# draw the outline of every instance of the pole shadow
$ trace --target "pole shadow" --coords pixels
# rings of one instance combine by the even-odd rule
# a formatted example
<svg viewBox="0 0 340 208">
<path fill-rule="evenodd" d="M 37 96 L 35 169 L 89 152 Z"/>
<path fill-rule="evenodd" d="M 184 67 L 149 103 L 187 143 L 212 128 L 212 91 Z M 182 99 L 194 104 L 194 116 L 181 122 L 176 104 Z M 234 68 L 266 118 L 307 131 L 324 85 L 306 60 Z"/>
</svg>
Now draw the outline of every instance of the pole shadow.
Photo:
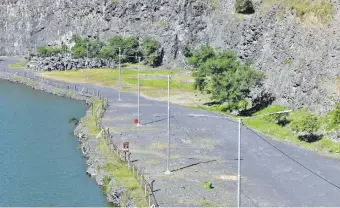
<svg viewBox="0 0 340 208">
<path fill-rule="evenodd" d="M 142 125 L 146 125 L 155 123 L 167 120 L 169 118 L 162 118 L 164 119 L 160 119 L 148 122 L 142 123 Z M 170 118 L 173 118 L 175 116 L 170 116 Z"/>
<path fill-rule="evenodd" d="M 188 168 L 201 164 L 204 164 L 213 162 L 217 162 L 217 160 L 208 160 L 210 161 L 200 162 L 199 162 L 186 166 L 173 170 L 170 172 L 174 172 L 182 170 Z"/>
</svg>

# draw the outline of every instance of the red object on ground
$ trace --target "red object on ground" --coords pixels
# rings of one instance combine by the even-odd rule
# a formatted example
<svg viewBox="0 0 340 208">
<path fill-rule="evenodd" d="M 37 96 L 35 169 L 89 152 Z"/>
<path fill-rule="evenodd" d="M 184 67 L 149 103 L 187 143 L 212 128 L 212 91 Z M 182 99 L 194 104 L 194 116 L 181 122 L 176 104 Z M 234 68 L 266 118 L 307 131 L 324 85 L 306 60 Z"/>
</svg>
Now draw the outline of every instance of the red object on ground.
<svg viewBox="0 0 340 208">
<path fill-rule="evenodd" d="M 137 125 L 139 123 L 137 118 L 136 120 L 135 118 L 134 123 L 135 124 Z"/>
</svg>

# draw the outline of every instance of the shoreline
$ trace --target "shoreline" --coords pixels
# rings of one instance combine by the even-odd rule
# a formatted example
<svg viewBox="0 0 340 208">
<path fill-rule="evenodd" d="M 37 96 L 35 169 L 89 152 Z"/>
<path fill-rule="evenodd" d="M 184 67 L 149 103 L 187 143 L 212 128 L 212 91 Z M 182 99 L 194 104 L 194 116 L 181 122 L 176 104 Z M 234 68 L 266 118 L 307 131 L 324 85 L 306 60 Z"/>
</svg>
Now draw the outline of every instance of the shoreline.
<svg viewBox="0 0 340 208">
<path fill-rule="evenodd" d="M 108 206 L 121 206 L 121 199 L 124 193 L 124 188 L 119 186 L 114 176 L 102 168 L 101 169 L 97 168 L 102 166 L 107 163 L 107 159 L 103 157 L 97 147 L 99 139 L 91 137 L 85 123 L 87 117 L 93 113 L 93 103 L 97 101 L 99 106 L 102 106 L 100 112 L 96 112 L 96 116 L 98 116 L 98 122 L 100 123 L 108 105 L 108 100 L 101 95 L 99 91 L 92 89 L 86 89 L 83 87 L 79 87 L 75 84 L 63 85 L 67 88 L 63 88 L 61 83 L 58 87 L 58 82 L 52 81 L 35 75 L 27 76 L 27 72 L 17 72 L 14 74 L 9 70 L 0 69 L 0 79 L 8 81 L 13 83 L 25 85 L 32 88 L 32 89 L 41 91 L 61 97 L 65 97 L 80 101 L 85 101 L 87 108 L 85 116 L 79 119 L 79 122 L 73 131 L 75 136 L 80 144 L 80 148 L 86 164 L 86 173 L 91 179 L 95 180 L 98 185 L 101 189 L 106 199 Z M 132 199 L 129 198 L 127 203 L 128 207 L 136 207 Z M 105 184 L 106 178 L 109 178 L 110 184 Z M 111 190 L 108 192 L 104 191 L 104 189 Z M 20 76 L 20 74 L 25 74 L 24 76 Z M 56 83 L 56 86 L 52 85 Z"/>
</svg>

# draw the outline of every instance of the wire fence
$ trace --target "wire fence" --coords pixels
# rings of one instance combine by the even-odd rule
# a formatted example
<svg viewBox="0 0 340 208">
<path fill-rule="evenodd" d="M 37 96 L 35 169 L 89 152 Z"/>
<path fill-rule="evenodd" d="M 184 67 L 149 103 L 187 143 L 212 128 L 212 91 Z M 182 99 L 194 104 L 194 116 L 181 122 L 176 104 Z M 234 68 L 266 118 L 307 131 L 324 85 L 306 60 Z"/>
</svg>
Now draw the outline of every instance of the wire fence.
<svg viewBox="0 0 340 208">
<path fill-rule="evenodd" d="M 9 69 L 0 69 L 0 78 L 8 80 L 14 82 L 21 83 L 30 86 L 35 89 L 39 89 L 45 91 L 55 94 L 68 96 L 73 97 L 81 96 L 89 98 L 96 98 L 101 100 L 101 104 L 95 110 L 93 102 L 91 102 L 92 115 L 95 115 L 96 126 L 99 128 L 109 148 L 112 153 L 116 154 L 120 161 L 126 163 L 128 168 L 131 172 L 133 176 L 138 182 L 140 186 L 144 191 L 145 197 L 148 203 L 149 207 L 159 207 L 159 206 L 155 197 L 153 187 L 153 181 L 150 183 L 147 181 L 142 171 L 130 160 L 131 156 L 131 153 L 119 148 L 113 141 L 114 136 L 110 133 L 109 128 L 105 128 L 102 122 L 103 117 L 105 112 L 109 105 L 109 99 L 102 95 L 100 91 L 94 88 L 88 88 L 75 84 L 71 84 L 47 79 L 37 76 L 30 72 L 16 71 Z"/>
</svg>

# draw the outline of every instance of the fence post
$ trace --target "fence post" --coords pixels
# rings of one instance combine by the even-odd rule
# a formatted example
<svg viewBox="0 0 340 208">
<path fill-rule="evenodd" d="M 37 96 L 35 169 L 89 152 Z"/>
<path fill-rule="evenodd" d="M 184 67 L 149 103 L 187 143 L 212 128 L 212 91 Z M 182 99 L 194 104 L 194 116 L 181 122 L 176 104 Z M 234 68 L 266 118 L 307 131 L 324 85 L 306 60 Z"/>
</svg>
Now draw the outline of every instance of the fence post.
<svg viewBox="0 0 340 208">
<path fill-rule="evenodd" d="M 145 191 L 145 198 L 147 195 L 147 187 L 146 183 L 144 187 Z"/>
<path fill-rule="evenodd" d="M 131 153 L 128 153 L 128 169 L 130 169 L 130 159 Z"/>
<path fill-rule="evenodd" d="M 133 177 L 134 175 L 135 170 L 134 172 L 135 168 L 135 167 L 136 166 L 132 165 L 133 173 Z"/>
<path fill-rule="evenodd" d="M 151 205 L 150 194 L 149 193 L 148 198 L 149 208 Z"/>
<path fill-rule="evenodd" d="M 143 176 L 141 172 L 140 175 L 140 183 L 142 187 L 143 181 Z"/>
</svg>

